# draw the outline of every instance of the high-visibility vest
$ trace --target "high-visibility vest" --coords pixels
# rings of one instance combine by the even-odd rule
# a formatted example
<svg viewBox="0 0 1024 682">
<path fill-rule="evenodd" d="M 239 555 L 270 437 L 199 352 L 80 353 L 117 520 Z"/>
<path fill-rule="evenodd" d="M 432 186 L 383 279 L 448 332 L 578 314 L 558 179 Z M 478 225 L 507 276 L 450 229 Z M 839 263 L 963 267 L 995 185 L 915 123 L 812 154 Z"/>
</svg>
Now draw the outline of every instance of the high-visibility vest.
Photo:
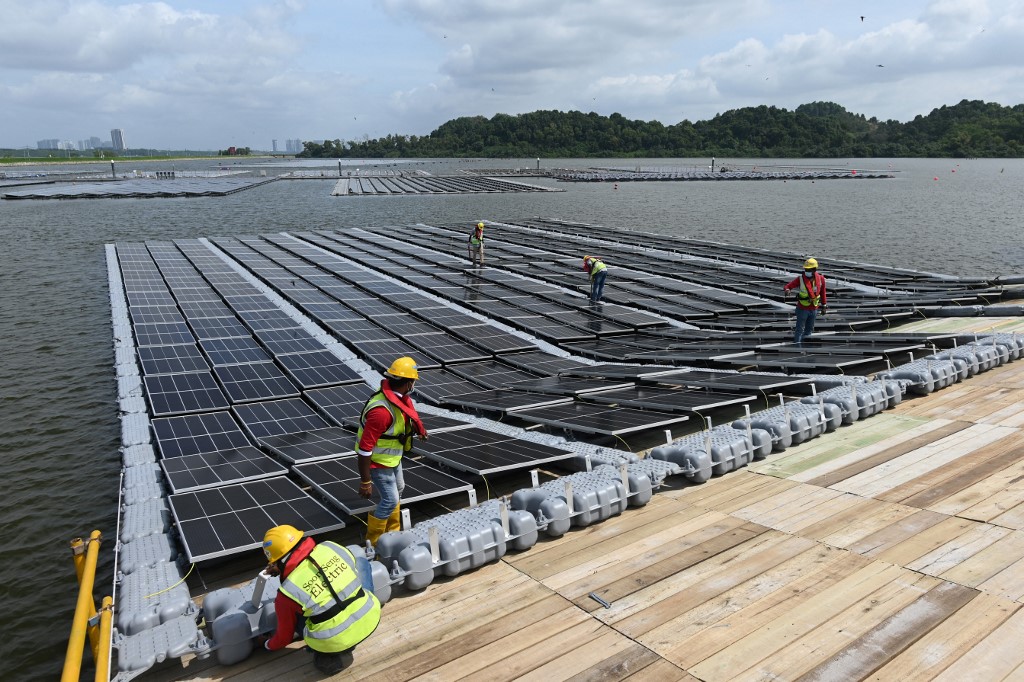
<svg viewBox="0 0 1024 682">
<path fill-rule="evenodd" d="M 591 259 L 590 275 L 591 279 L 598 273 L 603 271 L 607 269 L 607 266 L 599 259 Z"/>
<path fill-rule="evenodd" d="M 386 398 L 383 392 L 379 391 L 370 397 L 362 410 L 359 427 L 356 438 L 357 444 L 361 441 L 367 415 L 370 410 L 379 406 L 385 406 L 392 414 L 392 423 L 377 441 L 372 450 L 371 461 L 386 467 L 397 467 L 405 450 L 411 449 L 411 436 L 408 432 L 405 416 L 401 409 Z"/>
<path fill-rule="evenodd" d="M 815 308 L 819 307 L 821 298 L 820 293 L 823 277 L 816 272 L 811 279 L 811 285 L 808 289 L 807 282 L 807 278 L 801 275 L 799 279 L 800 285 L 797 294 L 797 299 L 800 304 L 806 307 L 811 307 Z"/>
<path fill-rule="evenodd" d="M 470 245 L 477 246 L 483 243 L 484 239 L 483 235 L 483 231 L 475 229 L 470 238 Z"/>
<path fill-rule="evenodd" d="M 347 549 L 333 542 L 325 542 L 315 546 L 309 555 L 281 582 L 279 590 L 302 607 L 305 619 L 304 640 L 311 649 L 327 653 L 335 653 L 350 649 L 367 638 L 376 628 L 380 621 L 381 605 L 374 594 L 362 588 L 355 558 Z"/>
</svg>

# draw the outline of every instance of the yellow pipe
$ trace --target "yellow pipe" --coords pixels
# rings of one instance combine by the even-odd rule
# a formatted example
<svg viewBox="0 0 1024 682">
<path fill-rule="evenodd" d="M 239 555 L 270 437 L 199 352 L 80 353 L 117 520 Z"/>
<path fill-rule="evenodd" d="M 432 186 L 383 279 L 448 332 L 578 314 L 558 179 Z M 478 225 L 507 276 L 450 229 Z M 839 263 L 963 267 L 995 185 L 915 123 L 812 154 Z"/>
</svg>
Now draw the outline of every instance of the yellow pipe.
<svg viewBox="0 0 1024 682">
<path fill-rule="evenodd" d="M 75 538 L 70 541 L 70 547 L 73 555 L 73 559 L 76 571 L 76 577 L 79 584 L 81 583 L 83 566 L 84 566 L 86 544 L 81 538 Z"/>
<path fill-rule="evenodd" d="M 95 653 L 95 661 L 96 669 L 95 682 L 109 682 L 109 654 L 111 634 L 112 612 L 112 600 L 111 596 L 105 596 L 102 601 L 100 612 L 99 635 L 99 645 Z"/>
<path fill-rule="evenodd" d="M 80 582 L 80 587 L 63 670 L 61 682 L 75 682 L 79 680 L 86 635 L 88 628 L 88 621 L 95 612 L 95 606 L 92 593 L 94 585 L 97 560 L 101 535 L 100 531 L 94 530 L 90 536 Z"/>
</svg>

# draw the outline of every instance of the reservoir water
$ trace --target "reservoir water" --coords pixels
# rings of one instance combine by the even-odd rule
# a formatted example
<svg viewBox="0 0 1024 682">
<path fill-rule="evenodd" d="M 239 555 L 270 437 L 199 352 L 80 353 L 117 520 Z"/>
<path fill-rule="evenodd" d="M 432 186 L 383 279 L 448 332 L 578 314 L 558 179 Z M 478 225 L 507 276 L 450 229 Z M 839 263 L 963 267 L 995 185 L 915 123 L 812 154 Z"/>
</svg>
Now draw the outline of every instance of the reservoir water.
<svg viewBox="0 0 1024 682">
<path fill-rule="evenodd" d="M 0 514 L 5 560 L 0 566 L 4 599 L 2 656 L 6 680 L 54 679 L 61 670 L 77 589 L 67 541 L 99 528 L 105 537 L 96 593 L 110 594 L 120 465 L 118 418 L 104 247 L 106 243 L 419 223 L 471 223 L 546 217 L 790 251 L 801 255 L 783 266 L 797 269 L 805 254 L 974 276 L 1023 273 L 1024 160 L 869 160 L 760 162 L 764 164 L 895 170 L 895 179 L 746 182 L 654 182 L 573 184 L 526 177 L 526 182 L 560 187 L 566 192 L 452 196 L 332 197 L 333 180 L 282 181 L 217 199 L 100 199 L 56 201 L 0 201 L 0 227 L 4 251 L 0 280 L 3 350 L 0 363 L 3 408 L 0 412 Z M 542 160 L 543 167 L 691 167 L 709 160 Z M 408 162 L 397 167 L 438 173 L 468 168 L 533 167 L 537 161 L 529 160 Z M 213 169 L 217 161 L 176 162 L 176 168 Z M 167 164 L 133 164 L 124 159 L 117 170 L 167 168 Z M 337 175 L 337 161 L 326 161 L 320 167 Z M 267 165 L 268 175 L 286 170 Z"/>
</svg>

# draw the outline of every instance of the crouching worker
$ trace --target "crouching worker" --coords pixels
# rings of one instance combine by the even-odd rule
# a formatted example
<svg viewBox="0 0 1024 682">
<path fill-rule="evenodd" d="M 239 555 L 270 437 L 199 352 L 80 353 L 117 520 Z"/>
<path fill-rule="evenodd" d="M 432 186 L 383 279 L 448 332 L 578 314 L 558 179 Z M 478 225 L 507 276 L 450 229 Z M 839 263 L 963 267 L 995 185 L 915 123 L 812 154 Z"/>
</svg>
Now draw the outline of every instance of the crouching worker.
<svg viewBox="0 0 1024 682">
<path fill-rule="evenodd" d="M 270 651 L 281 649 L 293 641 L 299 632 L 314 655 L 314 667 L 326 674 L 336 674 L 352 664 L 354 647 L 373 633 L 380 621 L 381 605 L 372 591 L 363 588 L 357 566 L 357 560 L 347 548 L 330 541 L 319 544 L 299 530 L 289 525 L 281 525 L 269 529 L 264 536 L 263 550 L 270 563 L 268 573 L 280 576 L 281 582 L 274 604 L 277 618 L 276 631 L 263 642 L 264 648 Z"/>
</svg>

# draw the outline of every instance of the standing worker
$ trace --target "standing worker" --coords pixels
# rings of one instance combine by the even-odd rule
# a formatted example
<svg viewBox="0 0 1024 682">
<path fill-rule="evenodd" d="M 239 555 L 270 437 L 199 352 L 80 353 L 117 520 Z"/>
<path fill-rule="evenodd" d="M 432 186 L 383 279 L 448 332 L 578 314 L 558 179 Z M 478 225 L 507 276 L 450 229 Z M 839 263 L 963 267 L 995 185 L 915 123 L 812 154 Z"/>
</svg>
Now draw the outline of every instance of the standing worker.
<svg viewBox="0 0 1024 682">
<path fill-rule="evenodd" d="M 590 276 L 591 285 L 590 298 L 591 303 L 596 303 L 601 301 L 604 286 L 607 275 L 607 266 L 598 258 L 586 254 L 583 259 L 583 268 Z"/>
<path fill-rule="evenodd" d="M 333 542 L 318 543 L 291 525 L 280 525 L 267 530 L 263 543 L 263 550 L 270 564 L 266 572 L 282 578 L 274 604 L 278 626 L 272 636 L 260 638 L 265 649 L 271 651 L 280 649 L 292 642 L 299 629 L 308 647 L 314 652 L 314 665 L 322 673 L 333 675 L 352 665 L 354 647 L 373 633 L 380 621 L 381 605 L 374 593 L 362 587 L 356 559 L 348 549 Z"/>
<path fill-rule="evenodd" d="M 484 223 L 478 222 L 475 227 L 469 238 L 468 245 L 468 252 L 469 258 L 473 263 L 478 262 L 481 267 L 484 262 Z"/>
<path fill-rule="evenodd" d="M 816 315 L 819 309 L 824 317 L 826 313 L 826 284 L 824 276 L 817 272 L 818 264 L 817 260 L 812 257 L 805 261 L 803 275 L 796 278 L 784 286 L 784 297 L 790 290 L 797 289 L 796 316 L 794 339 L 795 344 L 801 344 L 803 339 L 809 337 L 813 332 Z"/>
<path fill-rule="evenodd" d="M 359 429 L 356 437 L 360 478 L 358 493 L 361 497 L 369 499 L 375 486 L 380 494 L 380 501 L 375 509 L 368 514 L 366 540 L 375 545 L 379 537 L 385 532 L 401 530 L 399 495 L 404 487 L 401 463 L 403 453 L 411 449 L 413 435 L 417 435 L 422 439 L 427 439 L 427 433 L 410 397 L 414 383 L 418 378 L 418 367 L 412 357 L 400 357 L 394 361 L 385 374 L 379 390 L 368 399 L 362 410 Z"/>
</svg>

